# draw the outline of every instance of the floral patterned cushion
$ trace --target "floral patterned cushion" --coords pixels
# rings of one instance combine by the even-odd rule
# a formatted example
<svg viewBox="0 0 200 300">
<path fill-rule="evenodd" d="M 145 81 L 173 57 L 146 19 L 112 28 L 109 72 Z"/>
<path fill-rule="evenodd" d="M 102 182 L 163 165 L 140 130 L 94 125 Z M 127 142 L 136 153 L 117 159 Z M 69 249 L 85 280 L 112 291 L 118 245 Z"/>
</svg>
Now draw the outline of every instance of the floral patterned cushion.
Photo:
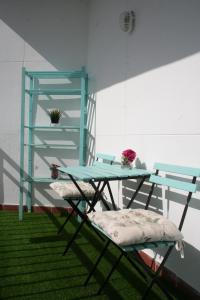
<svg viewBox="0 0 200 300">
<path fill-rule="evenodd" d="M 118 245 L 123 246 L 143 243 L 145 242 L 168 241 L 175 241 L 180 242 L 183 238 L 182 234 L 173 223 L 164 217 L 154 212 L 142 209 L 124 209 L 117 211 L 91 212 L 87 214 L 91 222 L 98 226 L 101 229 Z"/>
<path fill-rule="evenodd" d="M 73 182 L 64 182 L 58 181 L 60 182 L 54 182 L 50 184 L 50 186 L 60 197 L 67 198 L 80 198 L 81 196 L 80 192 L 78 190 L 74 184 Z M 80 187 L 83 191 L 87 197 L 93 197 L 95 192 L 92 186 L 88 183 L 87 183 L 80 181 L 78 183 Z"/>
</svg>

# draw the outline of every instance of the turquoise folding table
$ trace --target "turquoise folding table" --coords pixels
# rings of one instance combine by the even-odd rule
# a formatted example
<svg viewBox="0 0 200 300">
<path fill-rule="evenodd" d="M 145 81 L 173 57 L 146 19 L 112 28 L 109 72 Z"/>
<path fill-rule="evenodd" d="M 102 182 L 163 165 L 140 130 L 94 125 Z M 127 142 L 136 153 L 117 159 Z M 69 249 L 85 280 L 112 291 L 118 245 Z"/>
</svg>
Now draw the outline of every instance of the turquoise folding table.
<svg viewBox="0 0 200 300">
<path fill-rule="evenodd" d="M 94 205 L 93 208 L 100 197 L 107 209 L 110 209 L 106 203 L 105 199 L 103 199 L 102 193 L 106 185 L 110 188 L 109 181 L 116 181 L 132 179 L 141 179 L 127 207 L 128 208 L 131 206 L 145 180 L 145 179 L 149 178 L 152 172 L 143 169 L 135 168 L 129 168 L 123 167 L 119 164 L 113 164 L 111 165 L 103 163 L 98 163 L 98 162 L 91 166 L 86 166 L 64 167 L 60 167 L 58 168 L 61 173 L 66 173 L 75 185 L 83 197 L 86 203 L 90 205 L 89 201 L 82 190 L 78 184 L 79 180 L 89 182 L 95 190 L 96 194 Z M 99 185 L 95 183 L 99 183 L 102 183 L 101 189 L 99 189 Z M 110 195 L 113 201 L 112 193 L 110 189 Z"/>
</svg>

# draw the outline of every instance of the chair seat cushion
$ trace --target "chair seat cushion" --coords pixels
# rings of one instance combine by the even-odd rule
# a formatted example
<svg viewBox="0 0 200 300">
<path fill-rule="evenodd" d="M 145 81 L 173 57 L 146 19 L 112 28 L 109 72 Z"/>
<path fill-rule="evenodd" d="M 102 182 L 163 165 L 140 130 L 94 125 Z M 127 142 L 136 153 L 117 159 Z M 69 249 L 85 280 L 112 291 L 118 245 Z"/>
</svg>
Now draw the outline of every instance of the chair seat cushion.
<svg viewBox="0 0 200 300">
<path fill-rule="evenodd" d="M 170 221 L 166 218 L 154 212 L 142 209 L 124 209 L 117 211 L 91 212 L 87 214 L 91 222 L 113 240 L 113 242 L 121 246 L 139 244 L 147 242 L 166 241 L 180 241 L 184 238 L 181 233 L 177 228 L 175 224 Z"/>
<path fill-rule="evenodd" d="M 73 182 L 69 182 L 63 181 L 64 182 L 58 181 L 60 182 L 54 182 L 50 184 L 50 187 L 61 197 L 65 199 L 70 198 L 80 198 L 81 196 L 80 192 L 78 190 L 74 184 Z M 89 183 L 84 183 L 86 182 L 79 181 L 78 184 L 87 197 L 93 197 L 95 193 L 94 189 L 93 188 Z"/>
</svg>

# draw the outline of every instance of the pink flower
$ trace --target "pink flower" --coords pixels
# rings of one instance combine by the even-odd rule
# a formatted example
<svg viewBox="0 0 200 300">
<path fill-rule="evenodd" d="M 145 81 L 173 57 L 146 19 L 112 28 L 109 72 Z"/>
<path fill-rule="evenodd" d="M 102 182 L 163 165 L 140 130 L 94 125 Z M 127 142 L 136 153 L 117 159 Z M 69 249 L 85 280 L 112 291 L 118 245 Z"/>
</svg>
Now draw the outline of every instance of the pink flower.
<svg viewBox="0 0 200 300">
<path fill-rule="evenodd" d="M 133 162 L 136 157 L 136 152 L 131 149 L 127 149 L 122 152 L 122 157 L 129 162 Z"/>
</svg>

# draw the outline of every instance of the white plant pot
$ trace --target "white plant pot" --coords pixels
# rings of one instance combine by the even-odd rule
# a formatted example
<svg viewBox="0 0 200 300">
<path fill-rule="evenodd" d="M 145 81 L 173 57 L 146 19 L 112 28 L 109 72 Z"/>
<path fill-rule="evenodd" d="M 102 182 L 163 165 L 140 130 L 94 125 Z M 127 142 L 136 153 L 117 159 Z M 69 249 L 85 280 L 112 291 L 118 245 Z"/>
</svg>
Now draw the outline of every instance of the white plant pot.
<svg viewBox="0 0 200 300">
<path fill-rule="evenodd" d="M 59 126 L 59 123 L 51 123 L 52 128 L 53 127 L 55 127 Z"/>
</svg>

